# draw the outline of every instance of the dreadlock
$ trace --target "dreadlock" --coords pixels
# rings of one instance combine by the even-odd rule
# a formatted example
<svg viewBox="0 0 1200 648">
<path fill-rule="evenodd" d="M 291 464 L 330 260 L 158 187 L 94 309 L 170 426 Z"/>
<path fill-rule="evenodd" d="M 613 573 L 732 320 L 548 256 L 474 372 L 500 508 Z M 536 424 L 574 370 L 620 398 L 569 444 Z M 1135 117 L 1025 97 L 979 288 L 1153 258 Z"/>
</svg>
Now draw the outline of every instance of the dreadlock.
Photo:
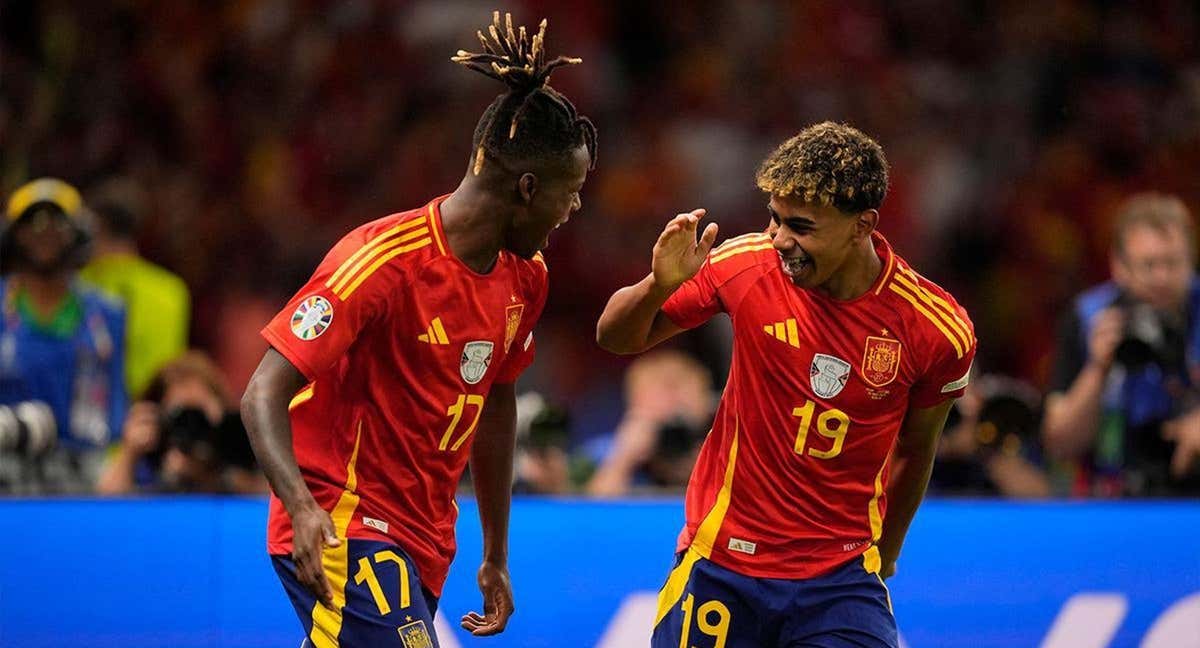
<svg viewBox="0 0 1200 648">
<path fill-rule="evenodd" d="M 591 169 L 596 161 L 596 129 L 589 118 L 579 115 L 571 101 L 548 85 L 550 74 L 559 67 L 581 63 L 582 59 L 561 56 L 546 62 L 544 43 L 547 20 L 542 20 L 537 33 L 530 40 L 523 25 L 514 33 L 511 14 L 506 13 L 502 27 L 499 11 L 495 11 L 486 37 L 482 31 L 476 32 L 484 51 L 476 54 L 461 50 L 450 60 L 506 84 L 508 90 L 493 101 L 481 116 L 473 137 L 474 158 L 473 173 L 479 175 L 487 155 L 502 160 L 524 160 L 564 154 L 583 142 L 589 154 Z"/>
</svg>

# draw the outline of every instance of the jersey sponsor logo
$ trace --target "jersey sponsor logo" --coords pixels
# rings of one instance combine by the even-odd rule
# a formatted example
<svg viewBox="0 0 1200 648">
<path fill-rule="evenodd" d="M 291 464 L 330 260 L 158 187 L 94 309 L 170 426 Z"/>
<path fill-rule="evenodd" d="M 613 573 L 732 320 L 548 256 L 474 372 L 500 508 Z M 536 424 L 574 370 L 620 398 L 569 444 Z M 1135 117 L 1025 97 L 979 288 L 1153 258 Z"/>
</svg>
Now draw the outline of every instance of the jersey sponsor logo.
<svg viewBox="0 0 1200 648">
<path fill-rule="evenodd" d="M 751 555 L 755 555 L 757 546 L 756 543 L 730 537 L 727 547 L 731 551 L 735 551 Z"/>
<path fill-rule="evenodd" d="M 827 399 L 837 396 L 848 382 L 851 366 L 847 361 L 831 356 L 819 353 L 814 355 L 810 370 L 810 382 L 813 390 L 819 397 Z"/>
<path fill-rule="evenodd" d="M 506 326 L 505 333 L 504 349 L 507 354 L 518 332 L 522 317 L 524 308 L 524 304 L 511 305 L 506 308 L 505 317 Z"/>
<path fill-rule="evenodd" d="M 365 516 L 362 519 L 363 526 L 373 528 L 381 532 L 387 534 L 390 525 L 385 521 Z"/>
<path fill-rule="evenodd" d="M 433 345 L 448 345 L 450 342 L 443 325 L 439 317 L 435 317 L 428 326 L 425 333 L 418 336 L 418 340 Z"/>
<path fill-rule="evenodd" d="M 763 326 L 764 332 L 780 341 L 790 345 L 791 347 L 799 348 L 799 342 L 797 322 L 793 317 L 789 319 L 771 324 L 767 324 Z"/>
<path fill-rule="evenodd" d="M 298 338 L 306 341 L 314 339 L 322 334 L 328 329 L 333 317 L 333 308 L 329 301 L 320 295 L 313 295 L 303 300 L 298 306 L 291 319 L 290 327 L 294 335 Z"/>
<path fill-rule="evenodd" d="M 403 644 L 404 648 L 434 648 L 433 642 L 423 620 L 419 620 L 397 628 Z"/>
<path fill-rule="evenodd" d="M 962 377 L 943 386 L 940 393 L 949 393 L 966 387 L 969 383 L 969 379 L 972 367 L 970 365 L 966 372 Z"/>
<path fill-rule="evenodd" d="M 467 384 L 476 384 L 481 381 L 489 366 L 493 356 L 494 343 L 490 341 L 473 341 L 467 343 L 464 347 L 460 363 L 460 372 L 463 379 Z"/>
<path fill-rule="evenodd" d="M 897 340 L 873 336 L 867 336 L 862 364 L 862 376 L 867 383 L 874 387 L 882 387 L 892 382 L 897 377 L 902 347 L 901 342 Z"/>
</svg>

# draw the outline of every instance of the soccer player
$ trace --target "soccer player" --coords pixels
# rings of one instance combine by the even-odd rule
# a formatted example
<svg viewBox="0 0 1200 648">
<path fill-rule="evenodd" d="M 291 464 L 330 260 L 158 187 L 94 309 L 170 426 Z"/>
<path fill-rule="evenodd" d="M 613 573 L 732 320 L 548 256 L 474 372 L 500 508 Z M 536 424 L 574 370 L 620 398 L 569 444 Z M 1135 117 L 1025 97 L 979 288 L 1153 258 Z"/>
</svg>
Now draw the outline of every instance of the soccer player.
<svg viewBox="0 0 1200 648">
<path fill-rule="evenodd" d="M 254 449 L 272 487 L 267 550 L 313 646 L 437 646 L 432 619 L 455 548 L 455 489 L 469 461 L 484 534 L 484 557 L 477 574 L 485 612 L 464 615 L 461 626 L 480 636 L 502 632 L 514 609 L 507 563 L 507 535 L 515 421 L 514 382 L 534 357 L 532 330 L 547 298 L 547 269 L 540 254 L 550 234 L 580 208 L 580 191 L 595 160 L 595 129 L 547 80 L 554 69 L 580 59 L 545 59 L 545 20 L 532 38 L 496 15 L 479 55 L 461 51 L 452 60 L 504 83 L 508 90 L 495 99 L 479 119 L 466 175 L 454 192 L 415 209 L 364 224 L 336 244 L 305 285 L 262 332 L 271 345 L 247 388 L 241 407 Z"/>
<path fill-rule="evenodd" d="M 725 311 L 735 328 L 732 364 L 713 427 L 701 450 L 686 496 L 686 523 L 678 541 L 678 561 L 660 594 L 652 646 L 785 647 L 897 646 L 898 635 L 884 579 L 893 573 L 904 536 L 927 486 L 939 434 L 953 400 L 963 393 L 975 348 L 972 324 L 950 295 L 914 271 L 876 230 L 887 185 L 888 165 L 878 144 L 854 128 L 827 122 L 808 127 L 770 154 L 757 173 L 757 185 L 769 195 L 767 231 L 736 237 L 713 249 L 718 226 L 709 223 L 697 241 L 701 209 L 671 219 L 653 248 L 652 272 L 638 283 L 615 292 L 599 321 L 598 342 L 617 353 L 637 353 Z"/>
</svg>

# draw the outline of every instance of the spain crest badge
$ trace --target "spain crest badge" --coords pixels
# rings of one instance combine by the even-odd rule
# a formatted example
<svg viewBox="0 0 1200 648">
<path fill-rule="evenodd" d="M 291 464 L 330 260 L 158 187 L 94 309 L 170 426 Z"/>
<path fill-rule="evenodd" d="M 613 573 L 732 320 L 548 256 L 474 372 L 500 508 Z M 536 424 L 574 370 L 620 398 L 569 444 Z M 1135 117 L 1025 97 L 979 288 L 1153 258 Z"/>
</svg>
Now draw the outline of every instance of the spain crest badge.
<svg viewBox="0 0 1200 648">
<path fill-rule="evenodd" d="M 870 385 L 874 387 L 882 387 L 892 382 L 896 377 L 899 369 L 902 346 L 901 342 L 897 340 L 873 336 L 867 336 L 861 370 L 863 379 Z"/>
</svg>

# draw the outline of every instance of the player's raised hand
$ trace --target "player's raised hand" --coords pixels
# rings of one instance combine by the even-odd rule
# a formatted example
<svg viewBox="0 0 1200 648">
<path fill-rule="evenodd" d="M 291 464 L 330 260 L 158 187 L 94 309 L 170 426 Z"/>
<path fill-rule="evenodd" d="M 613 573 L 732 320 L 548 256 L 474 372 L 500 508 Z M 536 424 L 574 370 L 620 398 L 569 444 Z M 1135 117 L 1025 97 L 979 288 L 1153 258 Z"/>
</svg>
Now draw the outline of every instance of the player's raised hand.
<svg viewBox="0 0 1200 648">
<path fill-rule="evenodd" d="M 673 290 L 696 274 L 704 262 L 716 239 L 718 227 L 715 223 L 708 224 L 699 239 L 697 239 L 698 224 L 707 212 L 703 209 L 697 209 L 687 213 L 678 215 L 669 222 L 658 239 L 653 249 L 652 268 L 655 283 L 664 288 Z"/>
<path fill-rule="evenodd" d="M 476 636 L 486 636 L 498 634 L 504 630 L 508 620 L 515 610 L 509 574 L 507 567 L 484 561 L 478 572 L 478 582 L 484 601 L 484 615 L 472 611 L 462 617 L 461 626 Z"/>
<path fill-rule="evenodd" d="M 293 536 L 293 548 L 292 557 L 296 567 L 298 580 L 325 606 L 333 607 L 333 592 L 323 570 L 322 557 L 324 548 L 340 546 L 341 540 L 335 535 L 335 528 L 329 514 L 318 507 L 314 505 L 292 516 Z"/>
</svg>

